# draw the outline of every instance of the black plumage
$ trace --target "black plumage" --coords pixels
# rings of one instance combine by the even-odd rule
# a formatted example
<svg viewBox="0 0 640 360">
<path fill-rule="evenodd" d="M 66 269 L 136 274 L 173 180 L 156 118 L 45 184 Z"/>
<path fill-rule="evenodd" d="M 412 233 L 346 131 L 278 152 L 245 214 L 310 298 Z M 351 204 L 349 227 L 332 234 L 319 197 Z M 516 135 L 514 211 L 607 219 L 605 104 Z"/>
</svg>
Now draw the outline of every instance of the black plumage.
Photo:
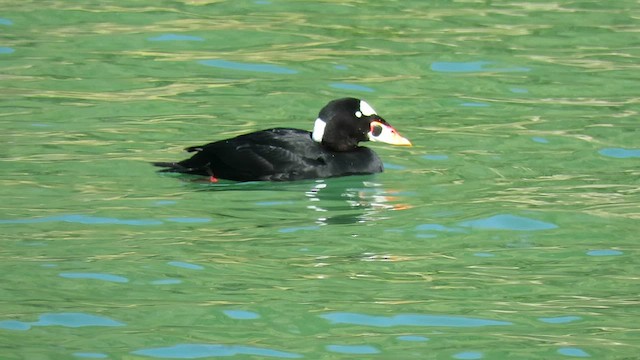
<svg viewBox="0 0 640 360">
<path fill-rule="evenodd" d="M 411 145 L 408 141 L 400 136 L 364 102 L 358 99 L 346 98 L 332 101 L 321 110 L 313 132 L 289 128 L 275 128 L 250 133 L 200 146 L 189 147 L 185 150 L 194 154 L 191 158 L 178 162 L 155 162 L 156 166 L 165 167 L 161 172 L 174 172 L 207 176 L 237 181 L 287 181 L 383 172 L 383 164 L 377 155 L 369 148 L 358 146 L 358 142 L 367 140 L 382 141 L 404 145 Z M 393 139 L 378 139 L 382 128 L 386 129 Z"/>
</svg>

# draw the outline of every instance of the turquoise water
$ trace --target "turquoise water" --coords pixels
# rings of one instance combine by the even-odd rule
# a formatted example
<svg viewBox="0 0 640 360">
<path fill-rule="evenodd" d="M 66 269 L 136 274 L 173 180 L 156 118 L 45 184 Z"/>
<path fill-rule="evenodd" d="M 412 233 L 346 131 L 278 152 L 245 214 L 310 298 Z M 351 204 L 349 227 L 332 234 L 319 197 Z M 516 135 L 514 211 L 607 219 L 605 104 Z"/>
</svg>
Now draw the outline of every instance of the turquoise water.
<svg viewBox="0 0 640 360">
<path fill-rule="evenodd" d="M 481 2 L 303 1 L 104 2 L 3 2 L 0 8 L 1 140 L 0 271 L 0 357 L 4 359 L 298 358 L 319 359 L 635 359 L 640 352 L 637 328 L 639 284 L 640 152 L 637 83 L 640 51 L 637 46 L 639 7 L 636 1 Z M 384 174 L 290 183 L 208 183 L 197 178 L 157 174 L 149 162 L 183 159 L 183 148 L 263 128 L 283 126 L 310 129 L 320 108 L 329 100 L 346 96 L 362 97 L 414 144 L 412 148 L 370 144 L 385 162 Z"/>
</svg>

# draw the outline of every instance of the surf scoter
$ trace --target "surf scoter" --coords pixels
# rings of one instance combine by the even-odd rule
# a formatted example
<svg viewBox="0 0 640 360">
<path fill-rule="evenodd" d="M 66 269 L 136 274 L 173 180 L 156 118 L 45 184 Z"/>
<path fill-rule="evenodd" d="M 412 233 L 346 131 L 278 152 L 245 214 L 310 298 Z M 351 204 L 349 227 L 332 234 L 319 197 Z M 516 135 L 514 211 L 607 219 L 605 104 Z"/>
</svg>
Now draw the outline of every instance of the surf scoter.
<svg viewBox="0 0 640 360">
<path fill-rule="evenodd" d="M 312 132 L 290 128 L 275 128 L 254 132 L 200 146 L 187 147 L 186 151 L 195 153 L 191 158 L 178 162 L 155 162 L 154 166 L 165 167 L 160 172 L 173 172 L 209 176 L 212 182 L 218 178 L 238 181 L 285 181 L 334 177 L 350 175 L 379 173 L 383 171 L 383 163 L 372 149 L 358 146 L 361 141 L 375 141 L 398 145 L 411 146 L 410 141 L 400 135 L 363 100 L 352 98 L 342 98 L 330 102 L 320 111 Z"/>
</svg>

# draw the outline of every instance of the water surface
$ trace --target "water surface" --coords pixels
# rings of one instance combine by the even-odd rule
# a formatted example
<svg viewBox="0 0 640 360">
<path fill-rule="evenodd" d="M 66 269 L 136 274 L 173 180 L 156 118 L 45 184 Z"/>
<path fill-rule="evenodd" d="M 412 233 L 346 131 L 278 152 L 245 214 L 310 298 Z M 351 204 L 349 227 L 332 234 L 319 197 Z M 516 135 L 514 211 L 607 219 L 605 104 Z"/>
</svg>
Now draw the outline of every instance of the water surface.
<svg viewBox="0 0 640 360">
<path fill-rule="evenodd" d="M 637 329 L 640 184 L 637 76 L 640 62 L 637 44 L 639 7 L 636 1 L 479 2 L 269 1 L 151 2 L 5 2 L 0 10 L 1 126 L 0 228 L 2 281 L 0 287 L 0 357 L 8 359 L 291 358 L 324 359 L 378 358 L 383 359 L 632 359 L 640 353 Z M 207 183 L 194 178 L 157 174 L 148 162 L 183 159 L 183 148 L 263 128 L 284 126 L 310 129 L 319 109 L 329 100 L 346 96 L 363 97 L 415 145 L 411 149 L 369 143 L 386 163 L 384 174 L 292 183 Z"/>
</svg>

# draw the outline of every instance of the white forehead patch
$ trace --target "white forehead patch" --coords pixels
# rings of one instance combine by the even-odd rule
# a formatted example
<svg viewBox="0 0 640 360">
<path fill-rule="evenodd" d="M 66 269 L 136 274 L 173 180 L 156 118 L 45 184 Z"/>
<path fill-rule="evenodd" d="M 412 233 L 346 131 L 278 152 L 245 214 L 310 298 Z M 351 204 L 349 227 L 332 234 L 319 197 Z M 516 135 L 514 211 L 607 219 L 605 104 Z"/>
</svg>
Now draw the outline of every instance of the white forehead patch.
<svg viewBox="0 0 640 360">
<path fill-rule="evenodd" d="M 361 114 L 365 116 L 369 116 L 377 114 L 376 112 L 366 101 L 362 100 L 360 102 L 360 110 Z M 356 115 L 357 117 L 357 112 Z"/>
<path fill-rule="evenodd" d="M 318 143 L 322 142 L 326 125 L 325 121 L 319 118 L 317 118 L 315 122 L 312 134 L 312 139 Z"/>
</svg>

